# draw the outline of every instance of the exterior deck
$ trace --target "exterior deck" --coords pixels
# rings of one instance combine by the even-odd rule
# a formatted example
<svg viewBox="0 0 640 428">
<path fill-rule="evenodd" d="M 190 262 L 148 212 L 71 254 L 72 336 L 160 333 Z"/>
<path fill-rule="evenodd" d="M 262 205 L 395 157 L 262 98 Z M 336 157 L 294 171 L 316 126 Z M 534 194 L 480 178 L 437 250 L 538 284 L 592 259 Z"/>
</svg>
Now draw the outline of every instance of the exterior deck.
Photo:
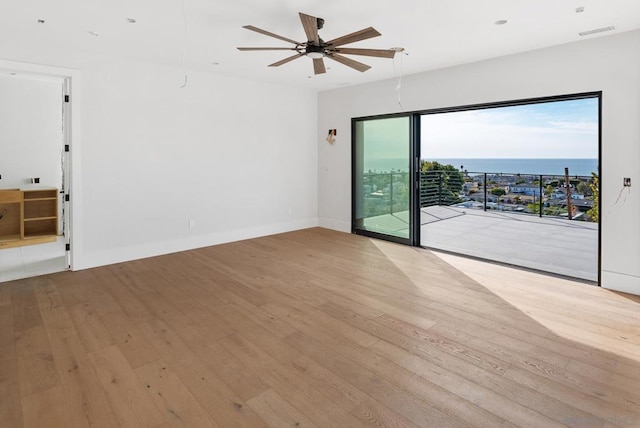
<svg viewBox="0 0 640 428">
<path fill-rule="evenodd" d="M 534 215 L 448 206 L 433 206 L 421 208 L 421 243 L 424 247 L 452 252 L 571 277 L 594 282 L 598 280 L 598 224 L 580 221 L 571 221 L 562 218 L 540 217 Z M 365 220 L 366 225 L 376 225 L 394 235 L 405 233 L 408 227 L 408 211 L 374 217 Z"/>
</svg>

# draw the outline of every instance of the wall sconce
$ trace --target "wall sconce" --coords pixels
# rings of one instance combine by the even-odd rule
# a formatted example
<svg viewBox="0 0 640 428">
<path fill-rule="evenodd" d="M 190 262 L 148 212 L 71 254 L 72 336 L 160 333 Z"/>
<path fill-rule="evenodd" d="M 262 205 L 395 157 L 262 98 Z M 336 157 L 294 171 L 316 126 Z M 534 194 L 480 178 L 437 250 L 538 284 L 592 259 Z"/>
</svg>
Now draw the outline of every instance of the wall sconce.
<svg viewBox="0 0 640 428">
<path fill-rule="evenodd" d="M 328 143 L 332 145 L 335 144 L 337 134 L 337 130 L 335 129 L 329 129 L 327 138 L 326 139 Z"/>
</svg>

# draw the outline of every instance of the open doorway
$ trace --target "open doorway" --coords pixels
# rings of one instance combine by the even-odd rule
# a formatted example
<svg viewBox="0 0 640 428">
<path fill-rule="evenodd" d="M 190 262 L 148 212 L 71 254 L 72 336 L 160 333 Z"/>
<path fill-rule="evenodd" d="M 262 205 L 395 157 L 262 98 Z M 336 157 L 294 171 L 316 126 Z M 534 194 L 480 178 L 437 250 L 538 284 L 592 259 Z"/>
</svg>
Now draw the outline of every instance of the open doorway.
<svg viewBox="0 0 640 428">
<path fill-rule="evenodd" d="M 421 117 L 420 206 L 422 246 L 599 283 L 600 93 L 591 93 L 458 108 L 424 113 Z"/>
<path fill-rule="evenodd" d="M 68 193 L 70 164 L 68 159 L 69 117 L 67 98 L 69 84 L 67 78 L 14 70 L 0 70 L 0 164 L 0 216 L 0 276 L 0 282 L 68 270 L 70 266 L 67 248 L 69 241 L 69 215 L 68 204 L 65 197 Z"/>
</svg>

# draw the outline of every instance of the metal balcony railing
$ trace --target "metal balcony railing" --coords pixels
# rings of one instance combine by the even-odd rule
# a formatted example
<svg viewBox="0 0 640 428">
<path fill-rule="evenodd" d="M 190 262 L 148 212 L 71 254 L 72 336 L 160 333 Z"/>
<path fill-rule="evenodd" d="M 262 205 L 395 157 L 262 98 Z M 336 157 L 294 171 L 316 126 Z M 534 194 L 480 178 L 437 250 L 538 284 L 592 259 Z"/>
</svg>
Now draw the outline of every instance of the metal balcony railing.
<svg viewBox="0 0 640 428">
<path fill-rule="evenodd" d="M 422 171 L 420 179 L 420 200 L 421 208 L 437 205 L 444 206 L 460 205 L 468 208 L 507 211 L 526 214 L 536 214 L 541 217 L 545 216 L 589 220 L 593 217 L 597 219 L 597 197 L 598 193 L 596 177 L 555 175 L 494 173 L 486 172 L 450 171 Z M 569 186 L 565 185 L 568 177 Z"/>
<path fill-rule="evenodd" d="M 367 173 L 363 175 L 363 180 L 364 206 L 366 217 L 370 217 L 387 214 L 392 214 L 397 212 L 408 211 L 409 207 L 409 172 L 391 172 L 389 173 Z"/>
<path fill-rule="evenodd" d="M 566 175 L 514 174 L 449 170 L 425 171 L 420 173 L 420 208 L 435 206 L 452 206 L 457 205 L 474 209 L 507 211 L 519 213 L 562 218 L 591 220 L 592 216 L 597 219 L 597 196 L 597 183 L 592 176 L 569 176 L 569 187 L 566 186 Z M 410 193 L 408 172 L 392 172 L 388 173 L 364 173 L 362 182 L 366 217 L 408 211 Z"/>
</svg>

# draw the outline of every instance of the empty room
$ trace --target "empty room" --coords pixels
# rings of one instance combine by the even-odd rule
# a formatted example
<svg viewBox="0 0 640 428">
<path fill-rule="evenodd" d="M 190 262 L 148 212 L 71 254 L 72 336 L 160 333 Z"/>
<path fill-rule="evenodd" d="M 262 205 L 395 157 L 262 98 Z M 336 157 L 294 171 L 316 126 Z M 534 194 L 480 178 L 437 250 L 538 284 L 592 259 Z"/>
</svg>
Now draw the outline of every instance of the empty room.
<svg viewBox="0 0 640 428">
<path fill-rule="evenodd" d="M 0 4 L 0 427 L 600 427 L 640 427 L 640 197 L 640 4 L 637 0 L 531 1 L 473 0 L 377 2 L 289 2 L 169 0 L 117 2 L 33 0 Z"/>
</svg>

